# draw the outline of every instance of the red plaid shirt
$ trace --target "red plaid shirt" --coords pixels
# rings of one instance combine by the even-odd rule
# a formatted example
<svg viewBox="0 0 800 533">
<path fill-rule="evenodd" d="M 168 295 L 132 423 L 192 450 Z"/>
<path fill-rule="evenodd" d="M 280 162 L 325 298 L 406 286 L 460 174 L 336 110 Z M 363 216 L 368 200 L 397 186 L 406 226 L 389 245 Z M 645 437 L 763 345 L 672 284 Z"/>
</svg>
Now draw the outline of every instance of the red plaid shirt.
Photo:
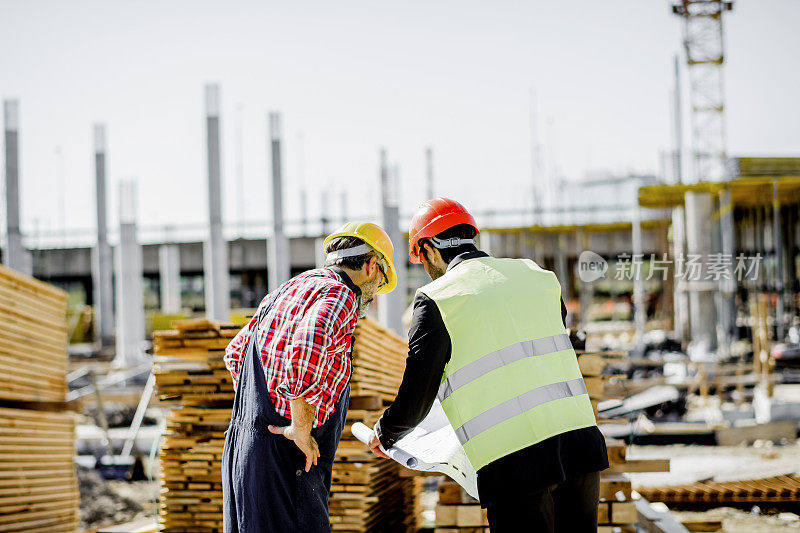
<svg viewBox="0 0 800 533">
<path fill-rule="evenodd" d="M 273 404 L 280 415 L 291 419 L 290 400 L 302 397 L 316 408 L 314 427 L 318 427 L 328 419 L 350 378 L 352 337 L 358 318 L 358 306 L 355 295 L 345 279 L 331 267 L 308 271 L 293 278 L 264 298 L 251 322 L 240 331 L 227 347 L 224 361 L 236 384 L 252 328 L 256 326 L 261 309 L 274 298 L 274 303 L 258 325 L 256 337 L 259 346 L 267 384 Z"/>
</svg>

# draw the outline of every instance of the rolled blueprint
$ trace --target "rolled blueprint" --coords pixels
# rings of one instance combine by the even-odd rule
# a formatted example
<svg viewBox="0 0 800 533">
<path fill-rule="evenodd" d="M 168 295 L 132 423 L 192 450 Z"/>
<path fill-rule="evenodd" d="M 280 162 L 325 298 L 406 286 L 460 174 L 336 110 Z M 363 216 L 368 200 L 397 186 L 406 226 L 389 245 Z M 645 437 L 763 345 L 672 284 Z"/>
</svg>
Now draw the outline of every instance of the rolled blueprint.
<svg viewBox="0 0 800 533">
<path fill-rule="evenodd" d="M 431 472 L 439 472 L 447 475 L 462 486 L 469 495 L 478 499 L 477 475 L 446 416 L 438 400 L 435 400 L 429 414 L 417 427 L 387 450 L 380 446 L 382 450 L 393 460 L 410 469 Z M 371 428 L 360 422 L 352 424 L 352 434 L 366 445 L 373 432 Z"/>
</svg>

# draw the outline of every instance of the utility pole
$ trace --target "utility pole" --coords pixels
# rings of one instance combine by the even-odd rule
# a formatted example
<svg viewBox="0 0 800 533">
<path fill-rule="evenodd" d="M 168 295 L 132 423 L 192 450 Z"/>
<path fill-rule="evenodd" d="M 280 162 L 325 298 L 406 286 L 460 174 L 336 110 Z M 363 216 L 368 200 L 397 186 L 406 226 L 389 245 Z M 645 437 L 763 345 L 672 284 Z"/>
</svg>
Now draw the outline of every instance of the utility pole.
<svg viewBox="0 0 800 533">
<path fill-rule="evenodd" d="M 218 84 L 208 84 L 205 89 L 207 148 L 207 164 L 209 215 L 209 237 L 204 247 L 204 268 L 206 315 L 211 319 L 227 321 L 230 315 L 229 273 L 228 266 L 228 250 L 227 243 L 223 235 L 221 190 L 220 139 L 220 90 Z"/>
<path fill-rule="evenodd" d="M 93 264 L 94 297 L 96 330 L 98 334 L 101 349 L 113 345 L 114 339 L 113 277 L 113 262 L 112 251 L 108 238 L 107 203 L 106 194 L 107 186 L 106 177 L 107 149 L 106 128 L 104 124 L 99 123 L 94 125 L 94 146 L 96 201 L 97 244 L 94 251 Z"/>
<path fill-rule="evenodd" d="M 19 100 L 4 100 L 5 164 L 6 206 L 7 240 L 6 255 L 4 261 L 9 268 L 30 275 L 31 271 L 30 258 L 23 244 L 20 223 L 19 164 Z"/>
<path fill-rule="evenodd" d="M 283 209 L 282 174 L 281 145 L 281 127 L 280 114 L 272 111 L 269 115 L 269 126 L 271 142 L 272 178 L 272 198 L 273 216 L 272 237 L 268 242 L 268 260 L 269 267 L 268 278 L 269 292 L 273 291 L 289 279 L 290 270 L 289 253 L 289 244 L 284 230 Z"/>
</svg>

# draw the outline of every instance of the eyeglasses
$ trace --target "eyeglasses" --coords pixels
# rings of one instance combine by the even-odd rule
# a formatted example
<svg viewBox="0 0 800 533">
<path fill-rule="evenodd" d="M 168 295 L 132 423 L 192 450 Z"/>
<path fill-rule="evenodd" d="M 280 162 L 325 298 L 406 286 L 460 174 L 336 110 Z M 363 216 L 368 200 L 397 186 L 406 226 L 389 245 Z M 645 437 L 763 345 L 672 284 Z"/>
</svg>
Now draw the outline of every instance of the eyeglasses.
<svg viewBox="0 0 800 533">
<path fill-rule="evenodd" d="M 379 289 L 387 285 L 388 283 L 388 279 L 386 273 L 386 267 L 385 260 L 381 257 L 378 261 L 378 267 L 382 277 L 382 281 L 379 283 L 378 288 Z"/>
</svg>

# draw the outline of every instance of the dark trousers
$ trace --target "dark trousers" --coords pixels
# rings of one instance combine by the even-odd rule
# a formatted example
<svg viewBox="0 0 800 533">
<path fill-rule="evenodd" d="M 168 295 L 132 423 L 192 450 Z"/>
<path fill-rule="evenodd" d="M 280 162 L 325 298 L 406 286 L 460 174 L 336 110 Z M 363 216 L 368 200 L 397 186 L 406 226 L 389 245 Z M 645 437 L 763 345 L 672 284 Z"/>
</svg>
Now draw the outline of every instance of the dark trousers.
<svg viewBox="0 0 800 533">
<path fill-rule="evenodd" d="M 597 528 L 599 493 L 599 471 L 569 478 L 561 483 L 549 486 L 521 500 L 499 502 L 488 506 L 487 511 L 491 533 L 521 532 L 540 533 L 596 533 Z"/>
</svg>

